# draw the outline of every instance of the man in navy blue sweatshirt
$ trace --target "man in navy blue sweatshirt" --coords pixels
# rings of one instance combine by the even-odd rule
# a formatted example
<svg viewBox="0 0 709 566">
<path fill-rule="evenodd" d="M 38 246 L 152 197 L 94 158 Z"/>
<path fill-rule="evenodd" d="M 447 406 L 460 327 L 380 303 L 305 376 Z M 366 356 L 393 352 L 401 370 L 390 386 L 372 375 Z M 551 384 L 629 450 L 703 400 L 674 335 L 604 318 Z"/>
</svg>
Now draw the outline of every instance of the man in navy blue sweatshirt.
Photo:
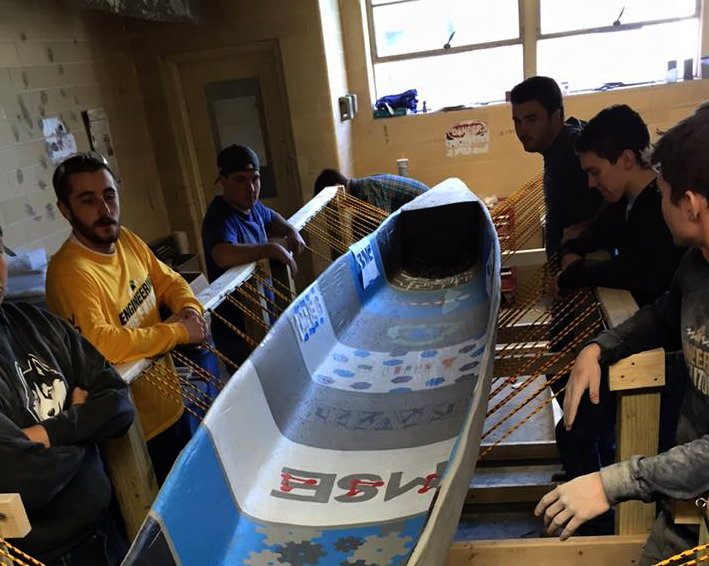
<svg viewBox="0 0 709 566">
<path fill-rule="evenodd" d="M 71 564 L 77 566 L 113 566 L 120 563 L 127 549 L 108 511 L 111 488 L 96 442 L 124 433 L 133 422 L 134 411 L 126 385 L 118 374 L 93 347 L 65 322 L 47 312 L 26 304 L 3 304 L 7 278 L 7 264 L 2 245 L 2 231 L 0 227 L 0 493 L 20 493 L 30 521 L 32 531 L 24 538 L 11 541 L 20 549 L 49 566 Z"/>
<path fill-rule="evenodd" d="M 639 565 L 650 565 L 696 545 L 699 533 L 695 527 L 675 524 L 669 511 L 672 499 L 691 500 L 709 492 L 709 341 L 709 162 L 706 158 L 706 150 L 709 145 L 709 107 L 702 106 L 694 115 L 682 121 L 665 133 L 653 151 L 652 162 L 659 166 L 658 184 L 662 197 L 662 212 L 676 245 L 690 248 L 683 258 L 668 291 L 616 328 L 603 332 L 579 353 L 569 380 L 564 403 L 564 423 L 567 429 L 574 427 L 578 407 L 587 390 L 592 403 L 598 403 L 601 384 L 601 365 L 611 364 L 634 353 L 659 347 L 673 349 L 681 341 L 690 378 L 687 384 L 676 433 L 676 446 L 651 458 L 640 455 L 575 479 L 545 495 L 534 512 L 544 516 L 550 534 L 560 530 L 562 539 L 568 538 L 583 523 L 606 512 L 612 506 L 625 500 L 660 501 L 663 509 L 657 519 L 646 544 Z"/>
</svg>

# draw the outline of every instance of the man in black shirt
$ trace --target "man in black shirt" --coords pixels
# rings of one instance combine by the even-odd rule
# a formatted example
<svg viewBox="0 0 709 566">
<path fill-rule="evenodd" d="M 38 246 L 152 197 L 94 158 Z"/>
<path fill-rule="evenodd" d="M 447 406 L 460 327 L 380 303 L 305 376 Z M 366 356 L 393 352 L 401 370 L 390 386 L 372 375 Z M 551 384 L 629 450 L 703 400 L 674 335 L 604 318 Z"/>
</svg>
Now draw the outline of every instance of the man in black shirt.
<svg viewBox="0 0 709 566">
<path fill-rule="evenodd" d="M 598 192 L 588 190 L 587 178 L 579 163 L 579 159 L 574 149 L 574 143 L 583 126 L 582 122 L 572 117 L 564 122 L 564 110 L 561 92 L 556 82 L 548 77 L 537 76 L 527 79 L 513 88 L 510 94 L 515 131 L 526 152 L 542 153 L 544 160 L 544 191 L 546 208 L 545 245 L 548 258 L 556 253 L 563 239 L 577 235 L 594 215 L 602 200 Z"/>
<path fill-rule="evenodd" d="M 640 307 L 654 301 L 667 290 L 685 251 L 673 243 L 672 236 L 663 218 L 655 171 L 650 166 L 643 154 L 650 145 L 650 137 L 647 127 L 639 114 L 626 105 L 618 105 L 604 109 L 588 123 L 576 140 L 576 149 L 592 190 L 597 189 L 606 202 L 586 230 L 580 236 L 562 244 L 559 251 L 562 270 L 556 280 L 560 292 L 587 287 L 607 287 L 629 290 Z M 556 431 L 556 438 L 568 480 L 595 471 L 614 462 L 615 395 L 604 387 L 601 393 L 601 404 L 595 405 L 586 399 L 580 408 L 574 428 L 568 432 L 560 421 Z M 660 422 L 660 452 L 669 449 L 672 445 L 687 376 L 684 360 L 680 352 L 668 353 L 666 362 L 667 382 L 662 395 Z M 582 531 L 588 534 L 613 534 L 610 512 L 605 518 L 585 524 Z M 608 250 L 613 255 L 609 260 L 588 260 L 585 255 L 600 250 Z"/>
<path fill-rule="evenodd" d="M 629 290 L 640 307 L 653 301 L 667 289 L 685 250 L 674 244 L 661 212 L 661 197 L 657 189 L 656 174 L 641 153 L 648 148 L 650 141 L 648 129 L 639 114 L 626 105 L 617 105 L 605 109 L 592 119 L 576 140 L 576 148 L 590 187 L 597 189 L 606 202 L 588 228 L 581 235 L 562 244 L 559 254 L 562 269 L 557 282 L 560 290 L 571 290 L 583 287 L 607 287 Z M 614 254 L 611 259 L 601 261 L 584 258 L 587 254 L 604 249 Z"/>
</svg>

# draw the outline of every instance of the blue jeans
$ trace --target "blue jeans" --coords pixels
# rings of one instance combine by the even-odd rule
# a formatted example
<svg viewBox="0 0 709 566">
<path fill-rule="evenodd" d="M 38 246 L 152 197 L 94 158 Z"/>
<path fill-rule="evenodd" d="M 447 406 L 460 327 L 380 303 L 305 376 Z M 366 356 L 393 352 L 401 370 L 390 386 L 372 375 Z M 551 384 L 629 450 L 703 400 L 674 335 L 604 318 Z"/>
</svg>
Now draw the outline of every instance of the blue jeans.
<svg viewBox="0 0 709 566">
<path fill-rule="evenodd" d="M 46 563 L 46 566 L 118 566 L 126 555 L 128 548 L 127 543 L 119 533 L 116 524 L 107 510 L 94 528 L 83 540 L 61 556 Z"/>
</svg>

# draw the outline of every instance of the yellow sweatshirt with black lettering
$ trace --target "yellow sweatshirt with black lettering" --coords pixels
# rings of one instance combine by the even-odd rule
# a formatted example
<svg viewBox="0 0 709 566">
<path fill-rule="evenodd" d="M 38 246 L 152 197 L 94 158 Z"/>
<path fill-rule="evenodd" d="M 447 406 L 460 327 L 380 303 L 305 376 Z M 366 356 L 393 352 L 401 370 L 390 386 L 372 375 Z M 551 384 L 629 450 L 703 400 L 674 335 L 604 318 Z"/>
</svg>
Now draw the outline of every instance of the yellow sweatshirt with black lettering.
<svg viewBox="0 0 709 566">
<path fill-rule="evenodd" d="M 48 308 L 67 320 L 92 343 L 111 363 L 116 364 L 156 356 L 171 351 L 175 346 L 189 342 L 189 333 L 181 323 L 162 323 L 158 308 L 165 304 L 176 313 L 189 306 L 203 313 L 201 305 L 184 279 L 158 259 L 144 242 L 128 229 L 122 228 L 114 253 L 102 253 L 90 250 L 73 237 L 66 241 L 50 262 L 47 273 L 46 290 Z M 144 379 L 139 379 L 130 386 L 147 440 L 164 431 L 178 420 L 184 409 L 182 404 L 170 398 Z M 168 356 L 166 363 L 172 368 L 172 361 Z M 173 387 L 179 387 L 175 379 Z"/>
</svg>

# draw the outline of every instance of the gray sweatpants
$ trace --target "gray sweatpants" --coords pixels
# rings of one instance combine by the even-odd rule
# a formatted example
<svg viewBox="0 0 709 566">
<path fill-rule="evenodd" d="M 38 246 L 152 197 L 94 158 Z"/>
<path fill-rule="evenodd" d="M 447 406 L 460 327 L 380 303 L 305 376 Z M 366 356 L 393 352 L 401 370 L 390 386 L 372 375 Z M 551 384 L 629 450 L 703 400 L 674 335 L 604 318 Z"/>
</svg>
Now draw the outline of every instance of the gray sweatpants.
<svg viewBox="0 0 709 566">
<path fill-rule="evenodd" d="M 694 533 L 692 530 L 680 525 L 676 525 L 667 519 L 664 511 L 660 513 L 655 522 L 643 550 L 638 566 L 651 566 L 661 561 L 698 545 L 698 534 Z"/>
</svg>

